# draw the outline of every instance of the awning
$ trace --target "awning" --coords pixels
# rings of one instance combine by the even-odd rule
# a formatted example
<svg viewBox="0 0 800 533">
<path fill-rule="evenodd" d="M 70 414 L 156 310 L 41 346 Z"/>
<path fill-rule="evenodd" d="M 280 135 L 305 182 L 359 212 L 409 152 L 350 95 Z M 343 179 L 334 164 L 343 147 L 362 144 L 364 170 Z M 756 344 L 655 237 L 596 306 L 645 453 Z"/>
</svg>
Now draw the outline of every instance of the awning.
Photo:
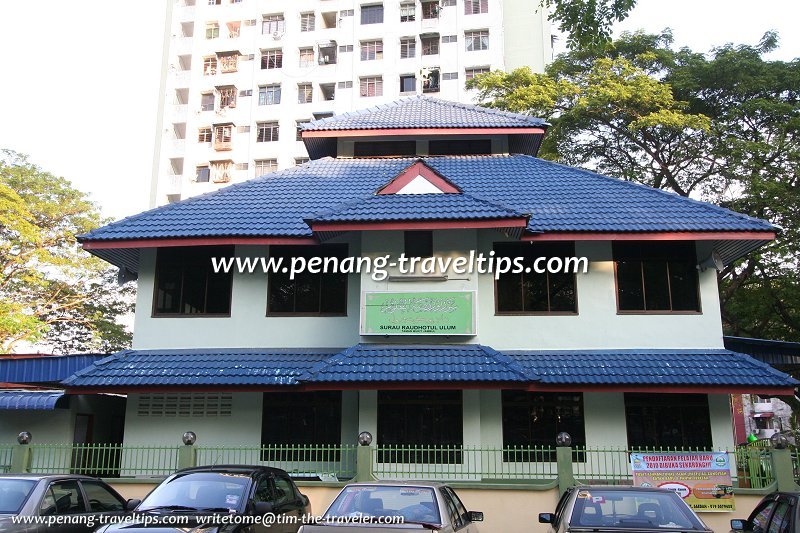
<svg viewBox="0 0 800 533">
<path fill-rule="evenodd" d="M 68 406 L 68 396 L 62 391 L 1 391 L 0 394 L 0 410 L 52 410 L 56 408 L 64 408 Z"/>
<path fill-rule="evenodd" d="M 0 357 L 0 383 L 57 383 L 95 362 L 108 356 L 108 354 L 82 354 L 78 355 L 22 357 L 18 356 L 6 356 Z"/>
</svg>

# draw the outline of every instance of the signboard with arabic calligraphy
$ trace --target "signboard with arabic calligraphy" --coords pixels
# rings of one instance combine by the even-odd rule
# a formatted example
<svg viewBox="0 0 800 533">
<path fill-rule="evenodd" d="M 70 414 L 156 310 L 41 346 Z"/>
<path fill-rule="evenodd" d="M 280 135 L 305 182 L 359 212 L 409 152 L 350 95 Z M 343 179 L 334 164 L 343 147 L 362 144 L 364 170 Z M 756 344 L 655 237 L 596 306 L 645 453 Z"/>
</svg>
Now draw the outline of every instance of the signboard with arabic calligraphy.
<svg viewBox="0 0 800 533">
<path fill-rule="evenodd" d="M 476 335 L 475 291 L 390 292 L 373 292 L 369 291 L 362 294 L 360 331 L 362 335 Z"/>
</svg>

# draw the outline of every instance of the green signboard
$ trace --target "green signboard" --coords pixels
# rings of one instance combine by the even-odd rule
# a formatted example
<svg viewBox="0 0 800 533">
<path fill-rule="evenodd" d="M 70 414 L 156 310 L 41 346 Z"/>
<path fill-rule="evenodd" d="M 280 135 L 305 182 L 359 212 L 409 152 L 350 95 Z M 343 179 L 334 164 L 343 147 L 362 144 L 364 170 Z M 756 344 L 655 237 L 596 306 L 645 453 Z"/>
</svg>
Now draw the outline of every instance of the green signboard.
<svg viewBox="0 0 800 533">
<path fill-rule="evenodd" d="M 472 291 L 435 291 L 431 292 L 364 292 L 362 296 L 361 323 L 361 335 L 476 335 L 475 307 L 476 293 Z"/>
</svg>

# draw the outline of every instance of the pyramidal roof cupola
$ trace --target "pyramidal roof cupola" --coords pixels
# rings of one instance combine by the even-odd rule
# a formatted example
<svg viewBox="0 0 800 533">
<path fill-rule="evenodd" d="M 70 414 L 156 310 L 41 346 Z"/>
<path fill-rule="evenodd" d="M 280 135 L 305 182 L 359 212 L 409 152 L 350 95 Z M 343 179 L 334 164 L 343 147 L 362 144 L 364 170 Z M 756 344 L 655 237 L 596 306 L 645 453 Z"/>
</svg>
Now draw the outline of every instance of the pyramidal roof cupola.
<svg viewBox="0 0 800 533">
<path fill-rule="evenodd" d="M 536 155 L 549 123 L 541 119 L 526 115 L 443 100 L 422 95 L 398 100 L 391 103 L 310 122 L 302 126 L 301 134 L 311 159 L 326 157 L 385 157 L 400 156 L 518 154 Z"/>
</svg>

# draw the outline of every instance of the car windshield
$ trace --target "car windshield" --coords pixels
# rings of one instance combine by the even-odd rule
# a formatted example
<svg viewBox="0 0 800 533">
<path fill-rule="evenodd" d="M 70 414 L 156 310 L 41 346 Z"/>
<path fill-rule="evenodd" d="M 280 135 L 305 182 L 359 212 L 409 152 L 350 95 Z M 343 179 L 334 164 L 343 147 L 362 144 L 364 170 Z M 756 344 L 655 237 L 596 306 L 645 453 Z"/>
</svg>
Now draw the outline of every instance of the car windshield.
<svg viewBox="0 0 800 533">
<path fill-rule="evenodd" d="M 676 493 L 664 492 L 626 490 L 578 489 L 570 523 L 571 528 L 580 527 L 594 528 L 601 527 L 629 529 L 653 528 L 661 530 L 676 529 L 692 529 L 701 530 L 705 529 L 694 513 L 681 499 Z"/>
<path fill-rule="evenodd" d="M 36 484 L 36 480 L 16 479 L 0 479 L 0 514 L 15 514 L 19 512 Z"/>
<path fill-rule="evenodd" d="M 424 487 L 367 485 L 346 486 L 325 513 L 325 518 L 350 517 L 402 517 L 405 522 L 418 522 L 434 524 L 441 524 L 440 516 L 433 488 Z"/>
<path fill-rule="evenodd" d="M 166 510 L 207 510 L 211 509 L 218 510 L 240 511 L 246 498 L 246 491 L 251 478 L 247 475 L 224 472 L 190 472 L 183 474 L 179 474 L 166 480 L 149 494 L 138 507 L 139 512 L 153 509 Z"/>
</svg>

